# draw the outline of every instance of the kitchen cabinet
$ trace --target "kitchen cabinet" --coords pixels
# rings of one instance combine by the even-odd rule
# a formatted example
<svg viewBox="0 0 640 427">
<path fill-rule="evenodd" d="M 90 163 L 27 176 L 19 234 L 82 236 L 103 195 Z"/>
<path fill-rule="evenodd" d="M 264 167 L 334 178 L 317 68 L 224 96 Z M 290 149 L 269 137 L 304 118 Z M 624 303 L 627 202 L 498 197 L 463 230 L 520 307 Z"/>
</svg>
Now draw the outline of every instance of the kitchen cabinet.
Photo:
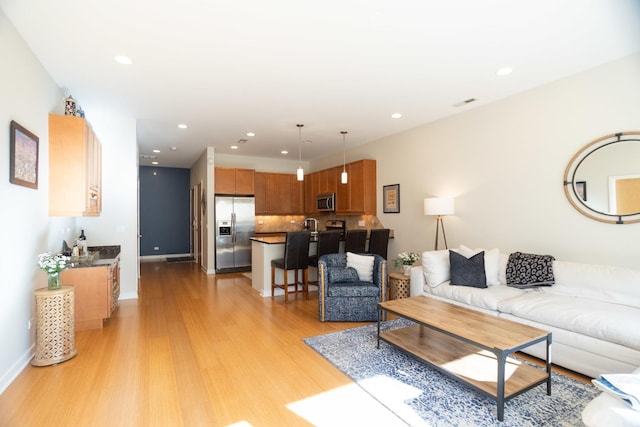
<svg viewBox="0 0 640 427">
<path fill-rule="evenodd" d="M 49 114 L 49 216 L 99 216 L 102 205 L 102 195 L 101 191 L 102 177 L 102 151 L 100 142 L 87 120 L 79 117 Z"/>
<path fill-rule="evenodd" d="M 85 267 L 74 267 L 63 271 L 61 277 L 63 286 L 75 286 L 75 330 L 103 328 L 104 320 L 109 319 L 115 310 L 120 293 L 120 271 L 119 256 L 110 263 L 102 265 L 89 265 Z"/>
<path fill-rule="evenodd" d="M 305 213 L 309 215 L 317 215 L 318 213 L 317 206 L 316 202 L 318 194 L 320 194 L 319 188 L 320 182 L 320 174 L 317 172 L 305 175 L 304 183 Z"/>
<path fill-rule="evenodd" d="M 297 181 L 297 175 L 293 174 L 289 175 L 290 179 L 290 214 L 304 214 L 305 211 L 304 206 L 304 181 Z"/>
<path fill-rule="evenodd" d="M 255 195 L 255 171 L 251 169 L 227 168 L 219 167 L 214 168 L 215 194 L 236 195 Z"/>
<path fill-rule="evenodd" d="M 376 178 L 376 160 L 365 159 L 347 164 L 348 184 L 338 184 L 340 188 L 336 198 L 336 214 L 360 214 L 377 215 Z"/>
<path fill-rule="evenodd" d="M 304 210 L 303 207 L 303 183 L 297 181 L 295 174 L 269 173 L 255 172 L 255 207 L 256 215 L 281 215 L 302 214 Z"/>
</svg>

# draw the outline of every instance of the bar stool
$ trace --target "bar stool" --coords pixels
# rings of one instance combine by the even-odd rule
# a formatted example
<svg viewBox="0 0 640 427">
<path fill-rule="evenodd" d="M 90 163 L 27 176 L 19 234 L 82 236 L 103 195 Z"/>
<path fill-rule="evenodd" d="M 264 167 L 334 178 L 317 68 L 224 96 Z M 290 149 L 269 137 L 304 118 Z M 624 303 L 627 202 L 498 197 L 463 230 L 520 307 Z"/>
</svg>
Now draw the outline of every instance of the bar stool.
<svg viewBox="0 0 640 427">
<path fill-rule="evenodd" d="M 390 229 L 372 229 L 370 233 L 369 242 L 369 246 L 368 253 L 381 255 L 385 259 L 387 259 L 388 246 L 388 242 L 390 233 Z"/>
<path fill-rule="evenodd" d="M 341 230 L 333 230 L 329 231 L 318 232 L 317 247 L 317 254 L 309 256 L 309 266 L 317 269 L 319 257 L 326 254 L 339 253 Z M 313 284 L 317 284 L 317 281 L 309 283 Z"/>
<path fill-rule="evenodd" d="M 289 232 L 286 234 L 284 256 L 283 258 L 275 259 L 271 261 L 271 275 L 272 297 L 273 299 L 275 288 L 283 289 L 285 296 L 285 303 L 288 302 L 289 287 L 288 278 L 288 272 L 294 269 L 294 282 L 292 283 L 295 287 L 294 293 L 298 292 L 298 284 L 302 284 L 305 295 L 308 299 L 308 274 L 310 237 L 311 233 L 306 231 L 299 232 Z M 283 283 L 277 285 L 275 277 L 276 268 L 283 270 Z M 303 283 L 298 283 L 298 272 L 302 269 L 303 277 Z"/>
<path fill-rule="evenodd" d="M 367 230 L 347 230 L 345 237 L 345 252 L 360 253 L 365 253 L 367 233 Z"/>
</svg>

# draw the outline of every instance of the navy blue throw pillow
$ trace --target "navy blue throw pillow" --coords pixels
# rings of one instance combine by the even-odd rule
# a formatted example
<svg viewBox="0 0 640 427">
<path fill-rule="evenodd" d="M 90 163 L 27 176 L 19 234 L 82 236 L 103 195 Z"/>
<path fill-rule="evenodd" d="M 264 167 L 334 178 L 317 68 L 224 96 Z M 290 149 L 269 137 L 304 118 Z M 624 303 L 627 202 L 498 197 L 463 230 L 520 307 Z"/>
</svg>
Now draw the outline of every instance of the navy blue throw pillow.
<svg viewBox="0 0 640 427">
<path fill-rule="evenodd" d="M 465 286 L 479 288 L 487 288 L 484 260 L 484 251 L 482 251 L 469 258 L 466 257 L 454 251 L 449 251 L 450 264 L 451 268 L 450 273 L 451 277 L 450 284 L 452 285 Z"/>
</svg>

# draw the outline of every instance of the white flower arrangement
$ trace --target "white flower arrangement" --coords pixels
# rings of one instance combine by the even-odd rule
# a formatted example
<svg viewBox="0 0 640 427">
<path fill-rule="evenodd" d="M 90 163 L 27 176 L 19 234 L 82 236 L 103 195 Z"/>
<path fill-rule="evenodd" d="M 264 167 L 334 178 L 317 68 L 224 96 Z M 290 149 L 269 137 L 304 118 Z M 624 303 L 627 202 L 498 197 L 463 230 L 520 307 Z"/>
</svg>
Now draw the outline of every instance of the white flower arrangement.
<svg viewBox="0 0 640 427">
<path fill-rule="evenodd" d="M 418 254 L 411 252 L 403 252 L 398 254 L 398 258 L 394 260 L 394 264 L 396 267 L 407 266 L 412 266 L 416 261 L 420 259 L 420 257 Z"/>
<path fill-rule="evenodd" d="M 61 254 L 52 255 L 49 253 L 44 253 L 37 256 L 39 257 L 38 266 L 43 270 L 49 274 L 59 273 L 67 268 L 67 262 L 70 258 Z"/>
</svg>

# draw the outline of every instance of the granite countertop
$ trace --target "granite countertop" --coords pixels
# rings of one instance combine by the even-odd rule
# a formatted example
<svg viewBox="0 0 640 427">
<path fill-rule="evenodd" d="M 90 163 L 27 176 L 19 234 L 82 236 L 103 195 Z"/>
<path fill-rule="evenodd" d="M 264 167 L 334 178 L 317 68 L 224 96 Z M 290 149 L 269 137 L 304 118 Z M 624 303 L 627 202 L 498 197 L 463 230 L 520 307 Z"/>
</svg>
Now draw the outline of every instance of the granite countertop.
<svg viewBox="0 0 640 427">
<path fill-rule="evenodd" d="M 250 240 L 255 241 L 259 243 L 272 244 L 284 244 L 286 239 L 286 233 L 281 234 L 283 235 L 273 236 L 274 235 L 268 236 L 259 236 L 251 237 Z M 312 242 L 317 242 L 317 236 L 312 236 L 310 240 Z"/>
<path fill-rule="evenodd" d="M 69 268 L 75 268 L 96 267 L 112 265 L 114 263 L 118 261 L 120 253 L 120 245 L 114 245 L 112 246 L 89 246 L 88 248 L 89 256 L 77 257 L 71 257 L 68 269 Z"/>
</svg>

